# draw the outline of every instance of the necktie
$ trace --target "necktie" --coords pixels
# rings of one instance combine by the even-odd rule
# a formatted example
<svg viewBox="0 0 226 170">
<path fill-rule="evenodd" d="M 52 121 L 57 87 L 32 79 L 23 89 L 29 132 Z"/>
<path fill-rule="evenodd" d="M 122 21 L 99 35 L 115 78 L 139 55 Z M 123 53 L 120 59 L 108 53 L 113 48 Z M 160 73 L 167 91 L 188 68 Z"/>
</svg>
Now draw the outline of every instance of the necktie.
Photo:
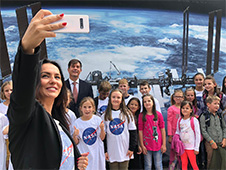
<svg viewBox="0 0 226 170">
<path fill-rule="evenodd" d="M 73 88 L 73 95 L 75 103 L 77 103 L 78 94 L 77 87 L 76 86 L 77 82 L 73 82 L 74 87 Z"/>
</svg>

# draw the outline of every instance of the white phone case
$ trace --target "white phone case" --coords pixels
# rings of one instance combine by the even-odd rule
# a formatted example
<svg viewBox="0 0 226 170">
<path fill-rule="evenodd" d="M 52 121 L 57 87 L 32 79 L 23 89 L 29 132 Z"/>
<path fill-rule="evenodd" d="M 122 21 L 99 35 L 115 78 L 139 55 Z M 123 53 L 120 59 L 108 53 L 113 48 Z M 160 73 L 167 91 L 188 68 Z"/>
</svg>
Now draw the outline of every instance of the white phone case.
<svg viewBox="0 0 226 170">
<path fill-rule="evenodd" d="M 87 15 L 64 15 L 64 17 L 60 20 L 54 23 L 59 23 L 59 22 L 61 23 L 66 22 L 67 24 L 64 28 L 57 30 L 56 30 L 53 32 L 60 33 L 88 33 L 90 32 L 89 23 L 89 16 Z"/>
</svg>

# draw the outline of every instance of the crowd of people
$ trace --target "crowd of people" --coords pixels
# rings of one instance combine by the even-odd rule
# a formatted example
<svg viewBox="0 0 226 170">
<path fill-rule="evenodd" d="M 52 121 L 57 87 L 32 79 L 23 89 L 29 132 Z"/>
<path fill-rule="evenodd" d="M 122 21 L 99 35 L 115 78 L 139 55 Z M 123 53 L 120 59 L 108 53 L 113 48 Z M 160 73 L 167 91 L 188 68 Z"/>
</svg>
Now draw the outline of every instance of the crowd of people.
<svg viewBox="0 0 226 170">
<path fill-rule="evenodd" d="M 102 81 L 98 87 L 98 96 L 93 96 L 92 86 L 79 78 L 82 68 L 82 63 L 77 59 L 70 60 L 68 64 L 69 79 L 65 80 L 61 69 L 56 62 L 45 59 L 39 63 L 40 48 L 39 46 L 45 37 L 55 37 L 53 30 L 65 27 L 67 23 L 50 24 L 63 18 L 63 14 L 46 17 L 52 13 L 46 10 L 40 10 L 34 17 L 20 42 L 13 69 L 12 81 L 6 81 L 1 87 L 1 97 L 3 101 L 0 105 L 0 169 L 59 169 L 63 170 L 76 169 L 99 170 L 110 169 L 114 170 L 141 169 L 150 170 L 154 165 L 156 169 L 163 169 L 162 155 L 167 151 L 167 142 L 171 145 L 169 159 L 169 169 L 180 168 L 186 170 L 190 166 L 194 169 L 226 169 L 226 95 L 226 75 L 223 79 L 222 92 L 218 87 L 213 76 L 205 76 L 201 73 L 197 73 L 194 77 L 195 87 L 189 87 L 185 91 L 175 90 L 171 97 L 171 105 L 167 111 L 167 128 L 166 128 L 159 101 L 150 94 L 151 87 L 147 81 L 140 82 L 139 90 L 143 97 L 137 97 L 128 93 L 130 87 L 127 79 L 121 79 L 118 84 L 118 88 L 114 89 L 108 81 Z"/>
</svg>

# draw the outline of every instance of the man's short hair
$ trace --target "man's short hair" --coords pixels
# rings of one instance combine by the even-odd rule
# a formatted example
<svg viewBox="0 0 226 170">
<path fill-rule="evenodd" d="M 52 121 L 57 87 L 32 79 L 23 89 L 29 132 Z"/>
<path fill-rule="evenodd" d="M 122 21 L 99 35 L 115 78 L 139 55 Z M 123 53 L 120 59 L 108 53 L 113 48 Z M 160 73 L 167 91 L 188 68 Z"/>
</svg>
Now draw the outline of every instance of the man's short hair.
<svg viewBox="0 0 226 170">
<path fill-rule="evenodd" d="M 149 81 L 142 81 L 139 86 L 139 87 L 147 85 L 150 89 L 150 86 L 148 82 Z"/>
<path fill-rule="evenodd" d="M 208 96 L 206 100 L 206 104 L 207 103 L 211 104 L 212 102 L 218 100 L 216 101 L 220 101 L 220 98 L 218 96 L 214 95 L 215 96 Z"/>
<path fill-rule="evenodd" d="M 68 68 L 70 68 L 70 66 L 78 63 L 80 64 L 80 68 L 82 68 L 82 64 L 80 60 L 76 59 L 71 59 L 68 64 Z"/>
<path fill-rule="evenodd" d="M 119 81 L 119 86 L 121 84 L 125 84 L 129 85 L 128 82 L 128 80 L 124 78 Z"/>
<path fill-rule="evenodd" d="M 108 92 L 112 89 L 112 88 L 111 84 L 107 81 L 102 81 L 100 84 L 99 88 L 98 89 L 99 91 Z"/>
</svg>

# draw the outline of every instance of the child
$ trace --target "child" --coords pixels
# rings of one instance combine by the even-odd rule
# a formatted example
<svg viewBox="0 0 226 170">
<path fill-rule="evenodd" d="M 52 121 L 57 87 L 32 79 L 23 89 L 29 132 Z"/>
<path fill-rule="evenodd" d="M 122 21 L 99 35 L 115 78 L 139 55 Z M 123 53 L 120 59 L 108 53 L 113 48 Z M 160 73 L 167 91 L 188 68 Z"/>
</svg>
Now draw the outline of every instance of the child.
<svg viewBox="0 0 226 170">
<path fill-rule="evenodd" d="M 147 94 L 143 96 L 143 111 L 139 116 L 138 120 L 139 134 L 140 146 L 141 144 L 142 151 L 144 155 L 144 164 L 145 170 L 151 170 L 152 166 L 152 154 L 154 158 L 154 161 L 155 169 L 160 170 L 164 169 L 163 168 L 162 163 L 162 155 L 166 150 L 166 140 L 165 125 L 163 117 L 161 113 L 157 111 L 156 110 L 154 99 L 150 94 Z"/>
<path fill-rule="evenodd" d="M 139 86 L 140 90 L 139 90 L 142 95 L 143 96 L 150 93 L 151 89 L 151 88 L 148 82 L 146 81 L 142 81 L 144 82 L 141 82 Z M 156 98 L 154 98 L 156 109 L 157 111 L 161 113 L 161 110 L 159 102 Z M 141 105 L 144 105 L 142 103 L 142 99 L 139 101 L 141 101 Z M 142 109 L 141 107 L 141 113 L 142 111 L 143 107 Z"/>
<path fill-rule="evenodd" d="M 66 108 L 67 116 L 68 114 L 69 124 L 70 133 L 73 137 L 74 129 L 74 125 L 77 118 L 74 112 L 69 109 L 70 108 Z M 67 103 L 67 107 L 69 107 L 70 102 L 74 99 L 73 98 L 71 91 L 67 88 L 67 98 L 68 96 Z"/>
<path fill-rule="evenodd" d="M 89 152 L 88 159 L 88 163 L 87 170 L 91 170 L 96 169 L 101 170 L 105 170 L 105 163 L 104 146 L 103 141 L 105 137 L 104 125 L 103 122 L 100 117 L 94 115 L 95 111 L 95 105 L 93 99 L 90 97 L 84 97 L 80 103 L 79 112 L 80 110 L 80 115 L 81 117 L 76 120 L 74 128 L 75 128 L 74 139 L 81 153 L 88 152 Z"/>
<path fill-rule="evenodd" d="M 127 105 L 129 101 L 133 96 L 128 93 L 129 88 L 130 90 L 129 84 L 127 80 L 128 79 L 121 79 L 119 82 L 118 89 L 119 89 L 123 92 L 123 96 L 125 101 L 126 106 Z"/>
<path fill-rule="evenodd" d="M 0 103 L 0 113 L 6 114 L 5 115 L 6 117 L 7 115 L 6 116 L 7 112 L 10 101 L 10 96 L 12 92 L 12 81 L 6 81 L 6 83 L 5 81 L 1 87 L 1 99 L 5 101 L 2 103 Z"/>
<path fill-rule="evenodd" d="M 8 107 L 10 103 L 10 94 L 11 96 L 13 86 L 12 85 L 12 81 L 7 81 L 3 83 L 1 87 L 1 99 L 5 102 L 0 103 L 0 113 L 3 113 L 7 118 L 7 113 Z M 9 164 L 11 164 L 9 148 L 9 143 L 8 136 L 7 134 L 5 138 L 6 140 L 7 150 L 6 167 L 7 169 L 9 166 Z M 7 126 L 6 128 L 8 131 L 9 127 L 9 126 Z M 7 120 L 8 122 L 8 117 Z"/>
<path fill-rule="evenodd" d="M 222 93 L 226 94 L 226 75 L 223 79 L 222 84 Z"/>
<path fill-rule="evenodd" d="M 197 101 L 197 107 L 200 108 L 200 105 L 199 104 L 201 100 L 203 94 L 204 88 L 204 78 L 205 78 L 203 74 L 201 73 L 196 73 L 193 78 L 195 85 L 195 90 Z"/>
<path fill-rule="evenodd" d="M 200 118 L 201 130 L 202 134 L 206 141 L 205 142 L 206 149 L 207 153 L 207 168 L 210 169 L 226 169 L 226 160 L 225 162 L 226 154 L 226 148 L 225 150 L 226 142 L 226 127 L 225 123 L 222 119 L 222 113 L 219 109 L 220 102 L 220 98 L 214 95 L 215 96 L 208 96 L 206 100 L 207 107 L 207 111 L 202 114 Z"/>
<path fill-rule="evenodd" d="M 215 95 L 219 97 L 220 99 L 220 105 L 219 109 L 224 110 L 226 107 L 226 96 L 220 92 L 221 91 L 217 88 L 217 84 L 214 78 L 210 75 L 206 76 L 206 77 L 204 81 L 204 84 L 205 90 L 204 90 L 202 98 L 200 104 L 200 109 L 199 114 L 201 113 L 205 113 L 207 111 L 206 100 L 208 96 L 212 96 Z"/>
<path fill-rule="evenodd" d="M 129 163 L 129 169 L 139 169 L 143 168 L 142 159 L 143 158 L 141 154 L 142 152 L 141 148 L 139 144 L 137 144 L 136 147 L 134 154 L 134 159 L 131 159 Z M 134 97 L 130 99 L 127 105 L 127 106 L 132 113 L 135 121 L 136 126 L 138 126 L 138 117 L 140 113 L 141 104 L 140 103 L 139 99 L 135 97 Z M 139 140 L 138 141 L 139 143 Z"/>
<path fill-rule="evenodd" d="M 188 160 L 190 161 L 192 168 L 196 170 L 199 169 L 196 162 L 196 156 L 199 152 L 200 138 L 201 137 L 200 130 L 199 122 L 194 116 L 193 110 L 193 106 L 191 102 L 187 101 L 183 101 L 181 104 L 180 115 L 181 117 L 177 123 L 177 127 L 176 134 L 178 134 L 179 135 L 181 140 L 184 145 L 185 152 L 181 155 L 182 166 L 182 170 L 187 170 L 188 164 Z M 193 122 L 193 126 L 192 124 Z"/>
<path fill-rule="evenodd" d="M 171 106 L 168 108 L 167 113 L 167 125 L 168 137 L 168 141 L 171 145 L 172 139 L 176 131 L 177 126 L 177 122 L 180 116 L 180 109 L 181 103 L 184 99 L 184 95 L 182 90 L 178 89 L 180 90 L 175 90 L 175 91 L 171 96 Z M 170 149 L 170 159 L 171 157 L 169 164 L 170 164 L 169 166 L 173 168 L 175 165 L 177 161 L 176 162 L 176 158 L 171 159 L 173 154 Z"/>
<path fill-rule="evenodd" d="M 110 92 L 112 88 L 111 84 L 107 81 L 103 81 L 99 84 L 101 85 L 98 87 L 99 96 L 95 98 L 94 99 L 95 105 L 97 109 L 95 110 L 97 110 L 96 115 L 100 116 L 100 118 L 105 111 L 107 107 L 109 98 L 108 97 Z"/>
<path fill-rule="evenodd" d="M 6 134 L 7 136 L 8 132 L 5 132 L 6 126 L 8 126 L 9 123 L 7 118 L 4 114 L 0 113 L 0 169 L 3 170 L 7 169 L 6 166 L 7 151 L 7 147 L 5 139 L 6 139 Z"/>
<path fill-rule="evenodd" d="M 108 106 L 106 110 L 104 115 L 102 115 L 102 119 L 104 120 L 105 127 L 107 135 L 106 142 L 107 140 L 107 151 L 105 154 L 106 160 L 109 160 L 109 165 L 110 169 L 115 170 L 119 169 L 122 170 L 127 170 L 128 168 L 129 159 L 132 157 L 137 142 L 136 139 L 137 134 L 135 122 L 131 113 L 127 107 L 126 106 L 124 101 L 123 94 L 120 89 L 113 89 L 110 94 Z"/>
<path fill-rule="evenodd" d="M 189 89 L 188 87 L 185 91 L 185 100 L 187 100 L 191 102 L 193 106 L 193 111 L 195 116 L 198 117 L 197 112 L 198 114 L 197 100 L 195 91 L 191 86 Z"/>
</svg>

